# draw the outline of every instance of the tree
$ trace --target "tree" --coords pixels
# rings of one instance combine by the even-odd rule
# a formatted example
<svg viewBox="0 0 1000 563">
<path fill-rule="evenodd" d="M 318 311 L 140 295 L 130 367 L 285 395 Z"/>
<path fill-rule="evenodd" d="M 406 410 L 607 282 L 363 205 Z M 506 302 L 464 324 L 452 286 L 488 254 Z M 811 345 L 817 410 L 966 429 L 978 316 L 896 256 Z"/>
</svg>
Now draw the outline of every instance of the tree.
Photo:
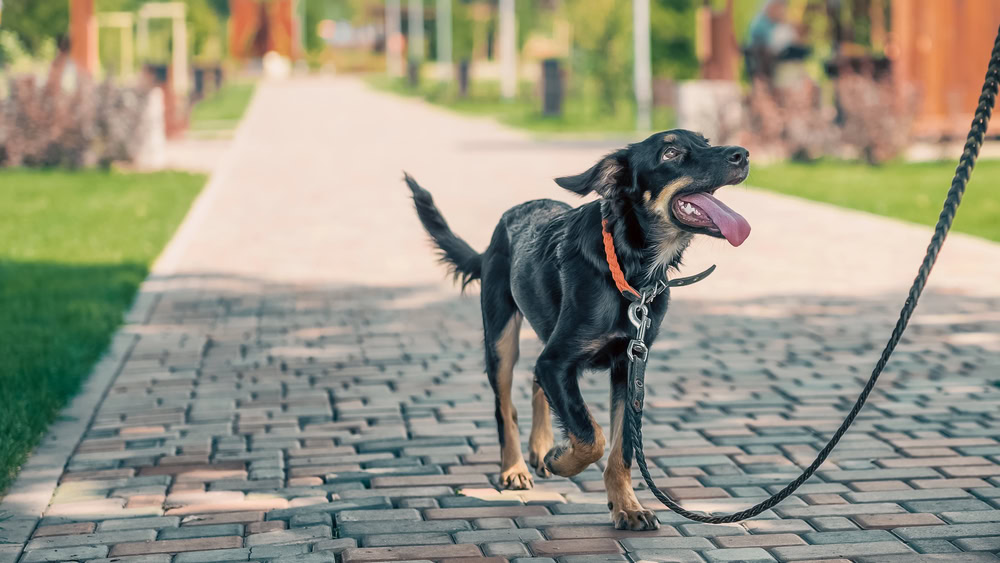
<svg viewBox="0 0 1000 563">
<path fill-rule="evenodd" d="M 631 70 L 632 54 L 631 31 L 631 0 L 567 0 L 565 6 L 567 18 L 573 29 L 575 67 L 582 75 L 593 80 L 597 87 L 601 105 L 607 111 L 616 112 L 617 102 L 625 98 L 631 90 Z"/>
<path fill-rule="evenodd" d="M 67 0 L 4 0 L 3 5 L 3 29 L 14 32 L 30 53 L 38 53 L 45 42 L 67 34 L 69 23 L 69 4 Z"/>
</svg>

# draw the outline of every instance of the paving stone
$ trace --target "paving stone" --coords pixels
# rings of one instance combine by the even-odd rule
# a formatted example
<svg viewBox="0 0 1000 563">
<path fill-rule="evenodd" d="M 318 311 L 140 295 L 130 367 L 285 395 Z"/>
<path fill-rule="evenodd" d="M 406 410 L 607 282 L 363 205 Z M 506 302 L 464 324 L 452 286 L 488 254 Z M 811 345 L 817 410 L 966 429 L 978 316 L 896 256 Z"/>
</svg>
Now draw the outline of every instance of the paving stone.
<svg viewBox="0 0 1000 563">
<path fill-rule="evenodd" d="M 875 555 L 912 554 L 912 550 L 903 543 L 896 541 L 886 541 L 882 542 L 794 546 L 776 547 L 771 549 L 771 553 L 780 561 L 786 561 L 827 558 L 844 558 L 853 559 L 860 556 Z"/>
<path fill-rule="evenodd" d="M 363 536 L 360 543 L 364 547 L 383 547 L 416 545 L 447 544 L 455 543 L 450 534 L 444 533 L 393 533 L 391 534 L 375 534 Z M 470 542 L 457 542 L 460 543 L 472 543 Z"/>
<path fill-rule="evenodd" d="M 473 527 L 480 530 L 495 529 L 507 529 L 516 527 L 514 521 L 509 518 L 487 517 L 489 518 L 478 518 L 473 520 Z"/>
<path fill-rule="evenodd" d="M 594 538 L 590 539 L 564 540 L 536 540 L 529 543 L 529 548 L 531 552 L 538 556 L 558 557 L 577 554 L 604 554 L 609 553 L 616 554 L 621 552 L 621 548 L 615 541 L 605 538 Z"/>
<path fill-rule="evenodd" d="M 621 540 L 621 544 L 628 552 L 650 549 L 693 549 L 697 550 L 706 549 L 712 549 L 715 547 L 708 539 L 696 537 L 669 537 L 655 538 L 635 537 Z"/>
<path fill-rule="evenodd" d="M 746 530 L 739 524 L 683 524 L 678 526 L 682 533 L 687 536 L 696 536 L 709 538 L 721 536 L 746 535 Z"/>
<path fill-rule="evenodd" d="M 485 544 L 482 548 L 484 552 L 487 556 L 494 556 L 510 558 L 521 556 L 529 556 L 530 554 L 524 544 L 517 542 L 493 542 Z"/>
<path fill-rule="evenodd" d="M 111 557 L 163 553 L 179 553 L 189 551 L 214 550 L 243 547 L 243 538 L 235 536 L 185 539 L 119 543 L 113 546 L 110 552 Z"/>
<path fill-rule="evenodd" d="M 551 527 L 544 530 L 545 536 L 549 539 L 609 538 L 618 539 L 628 538 L 665 537 L 676 537 L 681 535 L 674 527 L 661 524 L 659 528 L 655 530 L 634 531 L 630 530 L 618 530 L 609 524 L 602 526 L 581 526 Z"/>
<path fill-rule="evenodd" d="M 549 511 L 543 506 L 531 505 L 519 506 L 482 507 L 472 508 L 448 508 L 428 509 L 424 511 L 424 517 L 428 520 L 451 519 L 466 519 L 492 517 L 519 517 L 542 516 L 548 515 Z"/>
<path fill-rule="evenodd" d="M 808 543 L 816 545 L 837 544 L 858 543 L 888 541 L 895 539 L 891 532 L 884 530 L 853 530 L 849 531 L 813 532 L 803 534 L 803 537 Z"/>
<path fill-rule="evenodd" d="M 962 551 L 948 540 L 940 539 L 930 539 L 928 540 L 915 540 L 906 543 L 919 553 L 924 554 L 955 553 Z"/>
<path fill-rule="evenodd" d="M 170 528 L 164 529 L 159 532 L 158 539 L 184 539 L 204 537 L 233 536 L 242 536 L 244 531 L 242 524 L 217 524 L 216 525 L 194 526 L 190 526 L 179 528 Z"/>
<path fill-rule="evenodd" d="M 332 531 L 330 527 L 326 526 L 310 526 L 312 527 L 294 528 L 283 530 L 279 530 L 250 535 L 246 539 L 246 545 L 249 547 L 264 545 L 278 545 L 294 543 L 300 543 L 318 539 L 328 539 L 332 537 Z"/>
<path fill-rule="evenodd" d="M 81 523 L 63 524 L 59 525 L 43 526 L 36 529 L 33 535 L 34 538 L 53 536 L 81 534 L 88 534 L 94 532 L 96 524 L 92 522 L 79 522 Z"/>
<path fill-rule="evenodd" d="M 397 521 L 380 521 L 350 522 L 339 525 L 337 529 L 341 537 L 359 537 L 370 534 L 389 533 L 412 533 L 455 532 L 467 530 L 471 530 L 471 524 L 465 520 L 412 521 L 395 520 Z"/>
<path fill-rule="evenodd" d="M 108 554 L 109 548 L 105 545 L 95 546 L 79 545 L 68 547 L 60 547 L 48 549 L 40 549 L 25 552 L 20 561 L 24 563 L 29 563 L 55 561 L 69 561 L 101 558 Z"/>
<path fill-rule="evenodd" d="M 788 533 L 771 533 L 769 534 L 763 534 L 744 536 L 720 536 L 713 539 L 714 543 L 723 548 L 737 548 L 756 547 L 765 548 L 796 545 L 805 545 L 806 543 L 799 535 Z"/>
<path fill-rule="evenodd" d="M 435 560 L 459 558 L 477 558 L 483 555 L 477 546 L 465 544 L 455 544 L 453 545 L 430 545 L 395 547 L 369 548 L 358 547 L 345 549 L 341 554 L 342 563 L 350 563 L 360 561 L 398 561 L 423 558 L 431 558 Z"/>
<path fill-rule="evenodd" d="M 688 563 L 704 563 L 705 560 L 696 552 L 692 550 L 682 549 L 643 549 L 630 552 L 630 555 L 634 561 L 650 561 L 665 562 Z"/>
<path fill-rule="evenodd" d="M 994 523 L 978 523 L 976 524 L 961 524 L 937 526 L 904 527 L 894 529 L 893 533 L 904 540 L 932 539 L 943 538 L 944 539 L 992 535 L 996 533 L 997 527 Z"/>
<path fill-rule="evenodd" d="M 87 563 L 170 563 L 172 556 L 169 554 L 151 554 L 147 555 L 94 559 L 88 560 Z"/>
<path fill-rule="evenodd" d="M 953 540 L 954 545 L 965 551 L 984 551 L 995 552 L 1000 551 L 1000 530 L 995 531 L 996 535 L 983 537 L 967 538 L 962 538 Z"/>
<path fill-rule="evenodd" d="M 492 530 L 460 531 L 454 533 L 456 543 L 461 543 L 480 544 L 490 542 L 517 541 L 527 541 L 544 539 L 539 531 L 534 529 L 496 529 Z"/>
<path fill-rule="evenodd" d="M 406 509 L 359 510 L 345 510 L 337 514 L 337 519 L 338 523 L 394 520 L 408 520 L 417 521 L 421 519 L 420 512 L 415 509 L 410 508 Z"/>
<path fill-rule="evenodd" d="M 53 536 L 33 539 L 25 546 L 26 551 L 83 545 L 107 545 L 115 543 L 134 541 L 152 540 L 156 538 L 157 531 L 153 530 L 128 530 L 130 531 L 104 532 L 85 534 Z"/>
<path fill-rule="evenodd" d="M 932 514 L 922 513 L 911 514 L 888 514 L 860 515 L 853 517 L 854 521 L 862 528 L 867 529 L 890 529 L 907 526 L 919 526 L 936 525 L 945 524 L 939 518 Z"/>
<path fill-rule="evenodd" d="M 706 550 L 700 554 L 710 563 L 734 562 L 751 563 L 764 563 L 775 562 L 775 559 L 762 548 L 748 547 L 747 548 L 729 549 L 718 549 Z"/>
<path fill-rule="evenodd" d="M 629 562 L 628 558 L 620 554 L 581 554 L 579 555 L 565 555 L 558 558 L 559 563 L 598 563 L 621 562 Z"/>
<path fill-rule="evenodd" d="M 194 551 L 177 554 L 173 559 L 173 563 L 209 563 L 235 561 L 248 561 L 250 556 L 250 548 L 232 548 L 230 549 L 221 549 L 201 551 Z"/>
</svg>

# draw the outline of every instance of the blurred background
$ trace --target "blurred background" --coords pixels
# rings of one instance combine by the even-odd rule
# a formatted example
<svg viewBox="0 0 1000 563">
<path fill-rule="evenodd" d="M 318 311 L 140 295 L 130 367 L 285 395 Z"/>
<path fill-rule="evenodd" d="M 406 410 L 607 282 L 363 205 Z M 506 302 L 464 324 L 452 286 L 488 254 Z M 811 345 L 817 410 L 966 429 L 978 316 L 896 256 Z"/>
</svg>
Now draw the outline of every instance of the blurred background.
<svg viewBox="0 0 1000 563">
<path fill-rule="evenodd" d="M 344 74 L 364 88 L 352 107 L 313 88 L 290 103 L 271 97 L 268 104 L 297 118 L 314 111 L 318 123 L 338 125 L 331 111 L 385 111 L 387 98 L 438 106 L 459 116 L 483 116 L 544 144 L 531 145 L 543 161 L 574 142 L 573 167 L 593 162 L 602 151 L 674 126 L 701 131 L 716 144 L 733 143 L 749 147 L 754 163 L 750 186 L 926 225 L 934 224 L 971 120 L 1000 18 L 998 0 L 175 0 L 0 0 L 0 406 L 0 445 L 0 489 L 102 351 L 151 266 L 230 147 L 246 110 L 267 84 Z M 1000 239 L 1000 151 L 988 142 L 955 229 L 993 242 Z M 262 119 L 254 133 L 261 139 L 274 130 L 290 142 L 303 138 L 299 165 L 322 154 L 307 132 Z M 376 167 L 349 171 L 354 184 L 388 186 L 371 179 Z M 448 155 L 468 159 L 469 151 Z"/>
</svg>

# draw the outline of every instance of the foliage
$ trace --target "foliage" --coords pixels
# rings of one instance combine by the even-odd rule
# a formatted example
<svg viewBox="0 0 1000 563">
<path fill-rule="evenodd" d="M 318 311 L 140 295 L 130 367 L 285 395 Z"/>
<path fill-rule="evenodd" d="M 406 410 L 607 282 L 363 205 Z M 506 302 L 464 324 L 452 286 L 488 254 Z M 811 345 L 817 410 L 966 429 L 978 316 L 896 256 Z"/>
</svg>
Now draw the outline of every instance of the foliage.
<svg viewBox="0 0 1000 563">
<path fill-rule="evenodd" d="M 190 126 L 192 130 L 230 130 L 234 129 L 242 117 L 253 96 L 255 87 L 254 83 L 227 82 L 217 91 L 205 99 L 198 102 L 192 109 L 190 119 Z"/>
<path fill-rule="evenodd" d="M 832 160 L 822 160 L 812 163 L 784 163 L 752 167 L 748 183 L 753 186 L 791 195 L 896 218 L 925 225 L 935 224 L 955 169 L 956 161 L 946 161 L 915 163 L 892 162 L 876 167 L 863 163 Z M 956 218 L 955 230 L 1000 242 L 1000 222 L 995 218 L 1000 217 L 1000 160 L 981 160 L 976 166 L 962 207 Z"/>
<path fill-rule="evenodd" d="M 203 176 L 180 173 L 126 174 L 92 171 L 0 170 L 0 437 L 0 495 L 10 483 L 16 471 L 103 352 L 153 261 L 184 215 L 205 180 Z"/>
<path fill-rule="evenodd" d="M 698 61 L 695 55 L 695 0 L 651 0 L 650 5 L 650 32 L 653 75 L 669 77 L 673 79 L 689 79 L 698 75 Z"/>
<path fill-rule="evenodd" d="M 9 95 L 0 101 L 0 166 L 63 166 L 75 168 L 96 165 L 106 166 L 117 161 L 131 161 L 134 157 L 143 131 L 142 122 L 148 96 L 145 90 L 118 87 L 108 81 L 96 87 L 88 78 L 78 76 L 74 89 L 64 89 L 62 70 L 66 60 L 64 55 L 54 62 L 48 80 L 40 84 L 34 75 L 21 75 L 12 79 Z"/>
<path fill-rule="evenodd" d="M 631 89 L 632 46 L 631 39 L 631 4 L 629 0 L 567 0 L 564 5 L 566 16 L 573 28 L 573 71 L 590 79 L 596 87 L 595 95 L 606 111 L 614 112 L 619 101 L 627 97 Z M 585 88 L 591 84 L 584 82 L 580 85 Z"/>
<path fill-rule="evenodd" d="M 372 86 L 408 96 L 418 96 L 430 102 L 467 114 L 489 116 L 509 125 L 542 134 L 560 134 L 564 133 L 605 135 L 610 134 L 633 133 L 636 121 L 635 106 L 633 100 L 620 100 L 617 111 L 612 113 L 606 112 L 596 99 L 583 96 L 570 96 L 565 100 L 563 115 L 556 117 L 543 116 L 539 100 L 533 94 L 531 85 L 527 83 L 521 85 L 519 97 L 512 101 L 501 99 L 499 84 L 495 81 L 480 81 L 471 83 L 469 95 L 465 98 L 458 96 L 456 84 L 426 81 L 416 90 L 410 88 L 404 79 L 395 80 L 380 76 L 373 76 L 368 79 Z M 668 129 L 674 125 L 674 117 L 669 108 L 654 108 L 653 125 L 655 129 Z"/>
<path fill-rule="evenodd" d="M 14 32 L 29 53 L 37 53 L 42 47 L 45 42 L 66 35 L 69 23 L 69 2 L 65 0 L 4 0 L 2 25 L 5 30 Z"/>
</svg>

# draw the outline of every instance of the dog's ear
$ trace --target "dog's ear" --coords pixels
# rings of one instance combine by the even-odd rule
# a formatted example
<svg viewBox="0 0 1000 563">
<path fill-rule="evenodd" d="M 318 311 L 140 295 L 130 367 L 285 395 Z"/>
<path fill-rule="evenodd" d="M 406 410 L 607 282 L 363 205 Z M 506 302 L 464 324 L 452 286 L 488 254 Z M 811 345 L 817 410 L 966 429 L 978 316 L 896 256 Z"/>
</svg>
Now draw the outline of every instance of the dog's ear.
<svg viewBox="0 0 1000 563">
<path fill-rule="evenodd" d="M 586 195 L 593 191 L 606 198 L 612 197 L 615 193 L 630 186 L 632 182 L 632 176 L 628 160 L 628 149 L 621 149 L 606 156 L 589 169 L 581 174 L 556 178 L 555 182 L 561 187 L 582 196 Z"/>
</svg>

